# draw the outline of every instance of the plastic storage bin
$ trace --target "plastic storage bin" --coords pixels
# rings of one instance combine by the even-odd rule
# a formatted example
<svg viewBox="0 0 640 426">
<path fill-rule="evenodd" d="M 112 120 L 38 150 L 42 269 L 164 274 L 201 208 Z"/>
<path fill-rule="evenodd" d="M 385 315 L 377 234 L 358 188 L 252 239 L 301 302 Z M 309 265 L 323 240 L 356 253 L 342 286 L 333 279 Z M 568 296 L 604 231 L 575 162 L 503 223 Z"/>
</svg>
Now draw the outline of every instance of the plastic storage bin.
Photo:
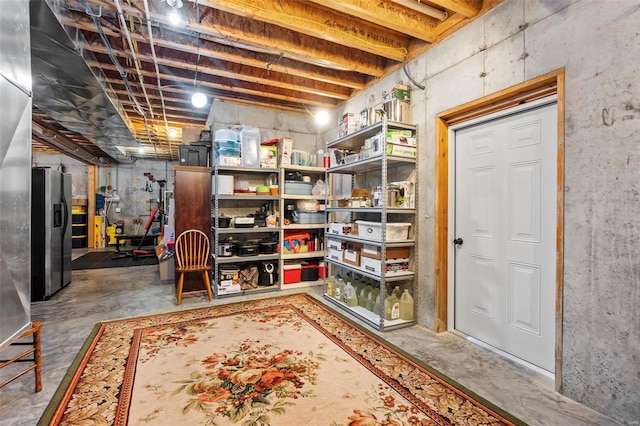
<svg viewBox="0 0 640 426">
<path fill-rule="evenodd" d="M 238 136 L 237 132 L 231 129 L 220 129 L 215 132 L 214 137 L 214 141 L 217 142 L 221 142 L 228 141 L 237 142 L 238 138 Z"/>
<path fill-rule="evenodd" d="M 284 185 L 284 194 L 289 195 L 311 195 L 312 193 L 313 184 L 310 182 L 295 181 L 289 180 L 285 180 Z"/>
<path fill-rule="evenodd" d="M 240 133 L 242 167 L 260 167 L 260 134 L 257 128 L 245 127 Z"/>
<path fill-rule="evenodd" d="M 375 241 L 381 241 L 382 234 L 381 223 L 358 220 L 356 221 L 358 232 L 358 237 L 364 239 Z M 386 223 L 386 241 L 406 240 L 408 237 L 408 230 L 412 223 Z"/>
<path fill-rule="evenodd" d="M 180 165 L 187 166 L 194 166 L 209 167 L 209 149 L 205 146 L 181 145 L 180 144 L 179 149 Z"/>
<path fill-rule="evenodd" d="M 300 224 L 321 224 L 325 222 L 325 214 L 322 212 L 308 212 L 297 210 L 295 210 L 292 215 L 293 221 Z"/>
</svg>

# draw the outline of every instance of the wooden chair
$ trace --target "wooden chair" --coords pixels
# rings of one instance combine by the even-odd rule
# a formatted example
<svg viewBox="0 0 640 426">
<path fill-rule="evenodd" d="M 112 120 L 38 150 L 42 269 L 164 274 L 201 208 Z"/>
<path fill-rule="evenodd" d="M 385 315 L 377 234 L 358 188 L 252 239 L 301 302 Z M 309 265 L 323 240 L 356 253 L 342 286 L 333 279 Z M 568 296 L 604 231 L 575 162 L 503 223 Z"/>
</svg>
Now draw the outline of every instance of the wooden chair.
<svg viewBox="0 0 640 426">
<path fill-rule="evenodd" d="M 9 379 L 0 384 L 0 389 L 4 386 L 32 370 L 34 371 L 35 377 L 35 392 L 39 392 L 42 390 L 41 371 L 42 364 L 41 357 L 41 342 L 40 338 L 42 322 L 38 321 L 33 321 L 30 328 L 26 330 L 12 343 L 8 346 L 20 345 L 33 346 L 32 348 L 8 360 L 0 360 L 0 369 L 10 365 L 16 362 L 33 362 L 33 364 L 18 373 Z M 29 342 L 18 341 L 25 338 L 33 334 L 33 341 Z M 25 356 L 33 354 L 33 358 L 26 359 Z"/>
<path fill-rule="evenodd" d="M 180 234 L 175 243 L 175 254 L 177 262 L 177 266 L 176 270 L 179 275 L 176 291 L 177 305 L 181 304 L 182 295 L 207 292 L 210 302 L 212 299 L 212 291 L 209 276 L 209 272 L 212 266 L 208 263 L 210 252 L 210 242 L 208 237 L 204 232 L 194 229 L 190 229 Z M 204 289 L 194 290 L 183 293 L 184 275 L 187 273 L 200 273 L 204 284 Z"/>
</svg>

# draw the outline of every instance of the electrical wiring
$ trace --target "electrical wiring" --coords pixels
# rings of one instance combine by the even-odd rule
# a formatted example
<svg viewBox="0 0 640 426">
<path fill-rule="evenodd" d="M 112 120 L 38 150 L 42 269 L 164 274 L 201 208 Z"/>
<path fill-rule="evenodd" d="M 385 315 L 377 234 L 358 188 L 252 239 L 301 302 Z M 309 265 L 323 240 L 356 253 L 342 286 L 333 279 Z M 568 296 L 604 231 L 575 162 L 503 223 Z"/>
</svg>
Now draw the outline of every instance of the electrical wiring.
<svg viewBox="0 0 640 426">
<path fill-rule="evenodd" d="M 108 39 L 97 16 L 93 12 L 89 4 L 84 0 L 78 0 L 80 4 L 84 7 L 86 12 L 92 19 L 98 31 L 100 37 L 107 51 L 107 53 L 112 62 L 117 69 L 119 74 L 123 81 L 127 92 L 127 95 L 139 113 L 144 116 L 144 112 L 133 92 L 128 80 L 127 73 L 125 72 L 114 54 Z"/>
<path fill-rule="evenodd" d="M 166 111 L 165 102 L 161 82 L 160 75 L 153 37 L 150 15 L 148 4 L 147 0 L 143 0 L 146 19 L 149 37 L 149 42 L 154 64 L 155 70 L 156 72 L 157 84 L 161 102 L 162 113 L 163 119 L 165 126 L 166 140 L 169 148 L 170 159 L 173 160 L 173 155 L 171 142 L 169 136 L 169 127 L 166 115 Z"/>
<path fill-rule="evenodd" d="M 133 57 L 134 63 L 142 89 L 148 108 L 152 118 L 154 118 L 153 109 L 150 103 L 146 89 L 144 83 L 144 79 L 142 75 L 141 71 L 138 65 L 138 61 L 137 56 L 132 43 L 131 35 L 127 26 L 123 11 L 119 0 L 114 0 L 118 12 L 117 14 L 122 28 L 124 29 L 127 41 Z M 143 116 L 147 116 L 144 113 Z"/>
</svg>

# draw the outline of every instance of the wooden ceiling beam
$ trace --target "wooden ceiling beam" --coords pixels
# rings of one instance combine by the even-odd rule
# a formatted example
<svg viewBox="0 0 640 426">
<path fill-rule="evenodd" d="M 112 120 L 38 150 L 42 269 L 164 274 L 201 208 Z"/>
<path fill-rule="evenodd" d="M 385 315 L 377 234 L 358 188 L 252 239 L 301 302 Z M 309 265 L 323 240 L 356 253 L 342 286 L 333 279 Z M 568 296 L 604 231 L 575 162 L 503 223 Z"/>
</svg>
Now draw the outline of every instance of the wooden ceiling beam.
<svg viewBox="0 0 640 426">
<path fill-rule="evenodd" d="M 169 40 L 161 36 L 158 31 L 154 28 L 154 44 L 156 48 L 163 48 L 172 50 L 178 53 L 200 54 L 201 56 L 253 67 L 267 71 L 280 73 L 358 90 L 363 89 L 366 85 L 364 77 L 360 74 L 349 72 L 343 72 L 302 63 L 274 55 L 245 51 L 240 54 L 236 48 L 207 40 L 201 39 L 201 47 L 197 47 L 193 40 L 189 40 L 183 34 L 173 33 L 174 40 Z M 68 26 L 76 26 L 84 31 L 97 33 L 97 29 L 92 22 L 74 21 L 68 18 L 63 18 L 64 24 Z M 99 53 L 107 53 L 106 47 L 94 43 L 86 46 L 88 50 Z M 133 40 L 139 43 L 149 43 L 148 37 L 132 32 L 131 36 Z M 120 33 L 104 27 L 104 32 L 107 36 L 120 37 Z M 163 31 L 166 37 L 171 32 Z M 128 52 L 117 51 L 130 56 Z"/>
<path fill-rule="evenodd" d="M 480 11 L 482 7 L 483 0 L 432 0 L 430 1 L 443 9 L 449 10 L 455 13 L 459 13 L 467 18 L 472 18 L 476 16 Z"/>
<path fill-rule="evenodd" d="M 405 55 L 410 41 L 406 35 L 370 24 L 364 21 L 345 14 L 318 7 L 307 1 L 287 0 L 281 0 L 277 2 L 270 0 L 189 0 L 205 6 L 255 20 L 268 23 L 322 40 L 327 40 L 345 46 L 357 49 L 401 62 Z"/>
<path fill-rule="evenodd" d="M 206 18 L 199 24 L 192 8 L 182 7 L 180 11 L 186 21 L 180 25 L 182 29 L 202 34 L 216 39 L 221 39 L 231 46 L 242 44 L 262 49 L 276 56 L 283 54 L 288 58 L 299 61 L 305 60 L 314 65 L 335 68 L 340 70 L 356 72 L 376 77 L 383 76 L 387 60 L 386 57 L 378 56 L 353 48 L 342 46 L 324 39 L 320 39 L 291 31 L 284 28 L 216 10 L 207 8 Z M 164 14 L 151 11 L 150 16 L 153 25 L 161 23 L 171 28 L 169 18 Z M 141 11 L 126 4 L 121 5 L 126 16 L 130 15 L 142 20 L 144 15 Z M 107 11 L 114 12 L 116 7 L 110 2 L 93 0 L 92 4 L 96 7 L 101 6 Z M 78 24 L 71 23 L 72 27 Z"/>
<path fill-rule="evenodd" d="M 287 89 L 294 88 L 301 92 L 342 100 L 350 99 L 351 89 L 344 87 L 289 76 L 278 73 L 270 73 L 261 69 L 247 69 L 239 65 L 231 63 L 221 63 L 215 64 L 201 59 L 200 65 L 171 59 L 156 54 L 157 63 L 163 66 L 205 74 L 227 78 L 233 80 L 237 79 L 248 82 Z M 153 64 L 154 58 L 150 55 L 143 54 L 138 52 L 135 57 L 140 61 Z M 88 50 L 104 54 L 108 53 L 106 47 L 95 45 L 88 45 Z M 127 52 L 116 50 L 114 55 L 131 59 L 132 55 Z"/>
<path fill-rule="evenodd" d="M 222 95 L 226 92 L 241 93 L 247 95 L 263 98 L 271 98 L 275 100 L 285 101 L 300 104 L 302 110 L 302 103 L 319 107 L 333 108 L 337 105 L 328 99 L 323 100 L 315 96 L 302 96 L 302 94 L 296 94 L 291 91 L 287 91 L 287 94 L 282 94 L 282 89 L 278 94 L 275 90 L 270 92 L 258 85 L 253 85 L 245 87 L 234 83 L 224 84 L 201 80 L 199 80 L 199 87 L 223 91 Z M 183 83 L 189 85 L 193 85 L 193 79 L 191 78 L 167 75 L 161 75 L 161 78 L 172 81 L 174 83 Z M 141 71 L 142 77 L 148 77 L 150 80 L 155 82 L 155 72 Z M 101 64 L 103 70 L 116 71 L 116 66 L 107 64 Z M 122 84 L 122 80 L 106 78 L 110 82 Z M 158 87 L 154 84 L 146 83 L 151 90 Z M 207 94 L 215 98 L 219 94 L 211 92 Z M 136 80 L 131 80 L 130 83 L 136 83 Z"/>
<path fill-rule="evenodd" d="M 312 2 L 332 9 L 340 12 L 345 12 L 356 17 L 386 28 L 411 36 L 429 43 L 435 42 L 438 38 L 435 29 L 441 21 L 427 15 L 419 13 L 413 10 L 388 0 L 371 1 L 353 0 L 309 0 Z"/>
</svg>

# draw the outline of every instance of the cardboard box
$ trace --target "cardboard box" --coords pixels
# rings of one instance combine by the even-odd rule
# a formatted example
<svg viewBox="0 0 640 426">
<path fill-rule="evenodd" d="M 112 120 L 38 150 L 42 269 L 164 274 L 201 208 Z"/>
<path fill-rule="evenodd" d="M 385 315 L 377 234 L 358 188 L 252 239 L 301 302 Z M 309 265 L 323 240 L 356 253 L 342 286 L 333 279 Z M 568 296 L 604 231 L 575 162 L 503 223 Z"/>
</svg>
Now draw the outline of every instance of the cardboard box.
<svg viewBox="0 0 640 426">
<path fill-rule="evenodd" d="M 173 250 L 169 250 L 167 246 L 163 242 L 155 247 L 155 252 L 159 262 L 159 266 L 160 276 L 161 281 L 174 281 L 175 277 L 175 261 L 174 256 L 175 252 Z"/>
<path fill-rule="evenodd" d="M 385 139 L 382 133 L 379 133 L 369 138 L 365 139 L 364 144 L 364 157 L 366 158 L 374 156 L 381 153 L 384 145 Z"/>
<path fill-rule="evenodd" d="M 329 249 L 338 250 L 343 250 L 344 248 L 344 244 L 341 240 L 337 240 L 329 238 L 328 239 L 328 247 Z"/>
<path fill-rule="evenodd" d="M 389 204 L 398 208 L 415 208 L 415 183 L 410 181 L 398 181 L 396 182 L 389 182 L 389 185 L 394 185 L 397 189 L 397 194 L 393 204 Z"/>
<path fill-rule="evenodd" d="M 216 287 L 216 291 L 218 295 L 223 295 L 227 294 L 238 293 L 242 291 L 241 288 L 240 284 L 235 284 L 231 285 L 223 286 L 217 285 Z"/>
<path fill-rule="evenodd" d="M 386 247 L 386 259 L 408 258 L 410 254 L 410 247 Z M 363 244 L 361 251 L 361 256 L 379 260 L 381 259 L 381 248 L 382 247 L 368 244 Z"/>
<path fill-rule="evenodd" d="M 391 143 L 397 144 L 406 145 L 416 146 L 416 139 L 413 133 L 413 131 L 409 130 L 401 130 L 395 129 L 397 130 L 388 130 L 386 133 L 386 139 L 385 137 L 386 142 Z"/>
<path fill-rule="evenodd" d="M 335 261 L 342 261 L 343 257 L 343 250 L 329 249 L 328 252 L 328 258 Z"/>
<path fill-rule="evenodd" d="M 386 148 L 387 155 L 390 155 L 403 157 L 416 158 L 417 156 L 417 150 L 415 146 L 404 145 L 394 144 L 387 143 Z"/>
<path fill-rule="evenodd" d="M 346 223 L 337 223 L 333 222 L 329 224 L 329 234 L 344 235 L 348 235 L 352 234 L 352 224 Z"/>
<path fill-rule="evenodd" d="M 360 257 L 361 259 L 360 251 L 356 249 L 350 248 L 351 249 L 347 249 L 343 250 L 343 256 L 342 261 L 345 263 L 355 266 L 359 267 L 360 265 Z"/>
<path fill-rule="evenodd" d="M 87 206 L 88 204 L 88 200 L 85 196 L 85 198 L 72 198 L 72 206 Z"/>
<path fill-rule="evenodd" d="M 278 168 L 278 147 L 274 145 L 268 146 L 261 145 L 260 150 L 260 168 Z"/>
<path fill-rule="evenodd" d="M 387 259 L 385 263 L 385 272 L 390 273 L 397 272 L 408 271 L 409 267 L 409 259 L 405 258 L 406 259 Z M 362 257 L 362 263 L 361 268 L 370 273 L 377 274 L 381 274 L 381 270 L 382 264 L 381 260 L 371 258 L 367 257 Z"/>
<path fill-rule="evenodd" d="M 357 120 L 354 113 L 345 113 L 342 117 L 339 122 L 339 137 L 342 137 L 354 132 L 357 130 Z"/>
<path fill-rule="evenodd" d="M 383 93 L 383 97 L 386 101 L 390 100 L 397 99 L 410 103 L 411 99 L 411 87 L 406 85 L 400 84 L 396 84 L 388 93 Z"/>
</svg>

